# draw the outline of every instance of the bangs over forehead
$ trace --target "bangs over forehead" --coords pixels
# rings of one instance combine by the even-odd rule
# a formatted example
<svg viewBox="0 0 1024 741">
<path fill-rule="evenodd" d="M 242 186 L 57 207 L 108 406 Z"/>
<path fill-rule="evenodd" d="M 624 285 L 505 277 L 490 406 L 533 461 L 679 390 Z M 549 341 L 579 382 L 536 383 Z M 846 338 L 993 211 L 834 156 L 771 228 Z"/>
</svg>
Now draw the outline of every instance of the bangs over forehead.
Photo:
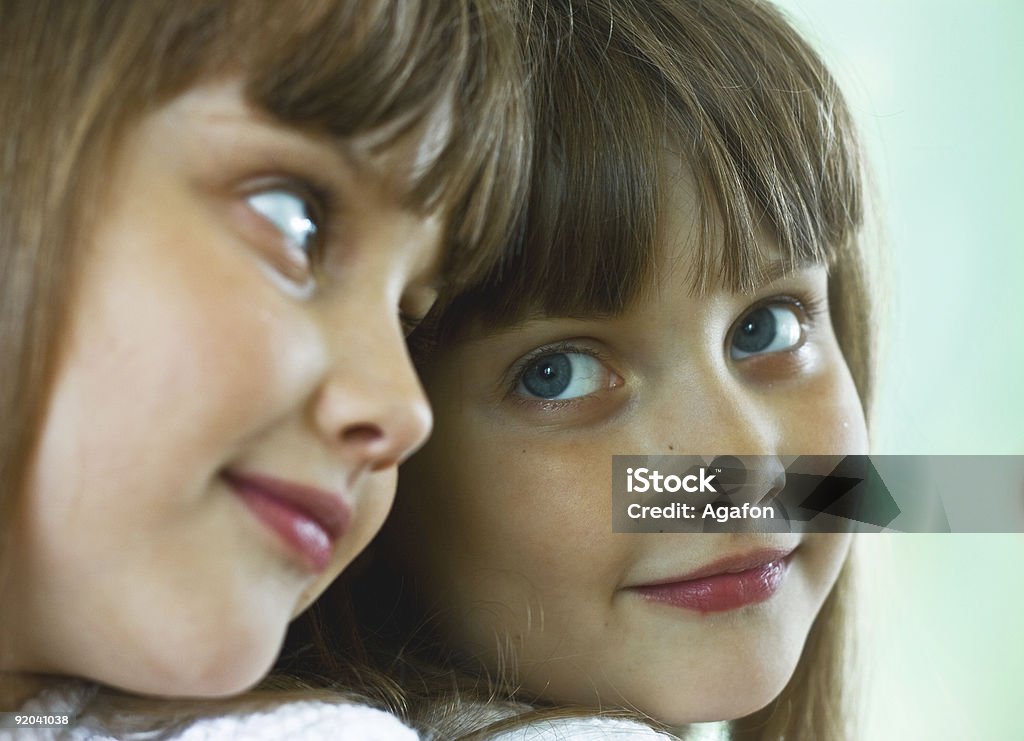
<svg viewBox="0 0 1024 741">
<path fill-rule="evenodd" d="M 621 312 L 653 278 L 659 212 L 672 205 L 665 202 L 668 157 L 678 154 L 697 180 L 699 233 L 689 274 L 692 290 L 701 294 L 717 284 L 737 292 L 751 291 L 772 262 L 795 268 L 808 263 L 835 263 L 854 258 L 854 238 L 862 220 L 861 166 L 852 124 L 837 87 L 820 60 L 771 5 L 737 0 L 551 0 L 534 4 L 528 27 L 536 97 L 534 170 L 526 220 L 504 262 L 472 290 L 449 302 L 438 322 L 443 334 L 457 332 L 469 316 L 490 326 L 514 323 L 533 313 L 565 315 Z M 766 231 L 778 244 L 763 244 Z"/>
<path fill-rule="evenodd" d="M 443 209 L 452 217 L 447 241 L 458 246 L 448 251 L 445 276 L 457 284 L 486 269 L 507 242 L 510 225 L 525 192 L 527 161 L 527 116 L 522 97 L 521 51 L 517 48 L 509 19 L 499 14 L 499 4 L 485 0 L 364 0 L 358 1 L 318 0 L 298 14 L 293 3 L 274 3 L 271 19 L 243 1 L 235 14 L 247 35 L 263 37 L 247 61 L 248 91 L 253 101 L 287 123 L 318 128 L 344 140 L 370 134 L 378 152 L 408 137 L 423 139 L 427 157 L 410 164 L 404 199 L 408 206 L 422 210 Z"/>
<path fill-rule="evenodd" d="M 466 279 L 487 268 L 507 241 L 508 228 L 523 198 L 528 156 L 528 130 L 522 94 L 521 51 L 499 4 L 488 0 L 297 0 L 293 2 L 166 0 L 142 2 L 82 0 L 37 11 L 38 22 L 53 29 L 50 43 L 70 46 L 72 63 L 79 70 L 74 90 L 88 90 L 92 100 L 74 110 L 93 130 L 79 132 L 82 141 L 105 143 L 108 154 L 116 147 L 116 134 L 129 120 L 210 77 L 241 75 L 248 101 L 281 122 L 342 140 L 368 135 L 378 152 L 409 137 L 421 138 L 433 129 L 435 146 L 426 161 L 414 163 L 404 196 L 406 206 L 425 211 L 441 208 L 450 218 L 448 241 L 459 248 L 449 250 L 445 272 L 456 279 Z"/>
</svg>

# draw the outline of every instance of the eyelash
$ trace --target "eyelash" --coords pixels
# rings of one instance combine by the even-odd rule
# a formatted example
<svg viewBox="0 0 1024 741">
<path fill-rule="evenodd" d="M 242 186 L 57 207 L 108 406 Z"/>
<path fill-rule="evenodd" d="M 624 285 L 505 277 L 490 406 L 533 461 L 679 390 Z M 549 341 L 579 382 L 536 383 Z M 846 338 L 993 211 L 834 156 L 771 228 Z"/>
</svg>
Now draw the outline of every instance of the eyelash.
<svg viewBox="0 0 1024 741">
<path fill-rule="evenodd" d="M 289 193 L 300 199 L 309 210 L 310 216 L 316 225 L 316 230 L 311 248 L 308 254 L 311 272 L 315 272 L 324 259 L 333 221 L 340 208 L 340 204 L 334 190 L 322 181 L 311 175 L 282 174 L 259 177 L 250 180 L 245 189 L 244 197 L 248 198 L 261 193 L 280 191 Z"/>
<path fill-rule="evenodd" d="M 797 310 L 802 330 L 806 333 L 809 328 L 813 328 L 820 319 L 828 310 L 827 299 L 821 296 L 801 291 L 795 291 L 789 294 L 775 295 L 761 300 L 747 307 L 735 318 L 725 339 L 726 348 L 730 347 L 739 322 L 744 318 L 759 309 L 772 306 L 787 305 Z M 781 352 L 792 352 L 800 348 L 792 350 Z M 733 362 L 742 362 L 745 358 Z"/>
<path fill-rule="evenodd" d="M 422 317 L 417 317 L 401 312 L 399 314 L 399 319 L 403 334 L 407 338 L 418 328 L 423 319 Z"/>
<path fill-rule="evenodd" d="M 323 262 L 332 240 L 332 228 L 343 208 L 342 201 L 336 196 L 337 190 L 315 177 L 290 174 L 258 177 L 247 182 L 243 197 L 247 199 L 257 194 L 278 191 L 290 194 L 300 200 L 308 210 L 310 219 L 314 221 L 316 229 L 309 251 L 304 253 L 308 260 L 309 280 L 311 285 L 316 286 L 317 273 Z M 410 314 L 400 310 L 397 316 L 403 336 L 407 337 L 413 333 L 422 322 L 424 317 Z M 262 219 L 267 217 L 257 213 Z"/>
<path fill-rule="evenodd" d="M 589 356 L 607 366 L 609 361 L 605 355 L 589 347 L 577 345 L 570 341 L 562 341 L 549 345 L 542 346 L 531 351 L 517 361 L 510 370 L 503 385 L 505 389 L 505 397 L 516 404 L 536 408 L 539 404 L 546 410 L 558 409 L 583 402 L 594 394 L 566 399 L 539 399 L 520 396 L 515 392 L 533 362 L 545 356 L 563 353 L 575 353 Z"/>
</svg>

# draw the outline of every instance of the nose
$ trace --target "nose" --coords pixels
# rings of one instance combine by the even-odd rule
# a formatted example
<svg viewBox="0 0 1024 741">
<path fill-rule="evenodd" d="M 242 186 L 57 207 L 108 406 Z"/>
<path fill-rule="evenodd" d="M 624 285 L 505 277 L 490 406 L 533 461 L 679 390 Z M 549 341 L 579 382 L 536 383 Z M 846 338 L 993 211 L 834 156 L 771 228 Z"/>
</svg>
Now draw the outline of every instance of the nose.
<svg viewBox="0 0 1024 741">
<path fill-rule="evenodd" d="M 684 390 L 681 397 L 690 399 L 690 412 L 680 415 L 679 403 L 662 408 L 674 411 L 672 424 L 682 449 L 708 456 L 736 456 L 742 458 L 753 456 L 771 456 L 777 453 L 785 432 L 779 412 L 771 402 L 730 379 L 715 378 Z M 698 398 L 692 396 L 696 389 Z"/>
<path fill-rule="evenodd" d="M 778 401 L 760 394 L 728 375 L 697 368 L 697 374 L 704 373 L 695 384 L 692 377 L 680 379 L 674 390 L 665 392 L 675 396 L 672 404 L 666 396 L 656 401 L 662 439 L 674 441 L 669 446 L 659 445 L 660 450 L 668 447 L 676 453 L 702 456 L 706 465 L 722 469 L 721 482 L 737 502 L 748 501 L 752 504 L 772 498 L 785 486 L 785 467 L 779 457 L 786 433 L 785 415 L 780 415 Z"/>
<path fill-rule="evenodd" d="M 313 415 L 318 432 L 351 470 L 379 471 L 399 464 L 426 441 L 432 426 L 431 409 L 411 363 L 400 328 L 395 326 L 374 334 L 371 327 L 364 325 L 361 330 L 362 341 L 347 341 L 324 378 L 313 399 Z"/>
<path fill-rule="evenodd" d="M 718 476 L 718 489 L 727 499 L 729 503 L 736 505 L 747 503 L 751 505 L 766 505 L 786 488 L 787 472 L 781 459 L 776 455 L 759 455 L 757 456 L 717 456 L 710 462 L 709 467 L 721 472 Z"/>
</svg>

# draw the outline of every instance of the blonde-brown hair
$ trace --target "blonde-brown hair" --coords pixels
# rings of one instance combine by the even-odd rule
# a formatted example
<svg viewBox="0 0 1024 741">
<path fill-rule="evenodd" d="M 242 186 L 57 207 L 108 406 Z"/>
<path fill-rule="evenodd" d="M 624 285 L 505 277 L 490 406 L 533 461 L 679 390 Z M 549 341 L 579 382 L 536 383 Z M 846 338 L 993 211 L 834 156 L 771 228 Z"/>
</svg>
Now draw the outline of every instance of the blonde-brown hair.
<svg viewBox="0 0 1024 741">
<path fill-rule="evenodd" d="M 450 217 L 445 274 L 457 283 L 485 270 L 495 258 L 522 199 L 529 142 L 520 84 L 520 56 L 497 3 L 489 0 L 310 0 L 283 3 L 270 0 L 32 0 L 0 0 L 0 401 L 0 589 L 11 560 L 10 535 L 19 518 L 20 500 L 56 366 L 61 328 L 68 314 L 81 249 L 103 181 L 103 173 L 126 129 L 142 115 L 198 83 L 222 76 L 240 77 L 248 102 L 281 122 L 342 140 L 373 132 L 385 133 L 382 146 L 416 132 L 442 104 L 450 106 L 450 135 L 438 155 L 418 176 L 406 195 L 410 208 L 440 209 Z"/>
<path fill-rule="evenodd" d="M 470 325 L 507 326 L 529 315 L 614 315 L 627 309 L 654 277 L 658 218 L 664 208 L 665 154 L 677 153 L 698 181 L 701 236 L 691 276 L 691 290 L 699 294 L 718 284 L 739 291 L 750 290 L 770 259 L 762 234 L 773 237 L 783 261 L 795 267 L 808 262 L 828 264 L 830 302 L 837 335 L 865 409 L 871 397 L 871 305 L 859 235 L 864 217 L 862 166 L 856 133 L 840 91 L 818 56 L 770 3 L 750 0 L 534 0 L 527 20 L 536 142 L 528 211 L 506 255 L 482 281 L 447 299 L 413 340 L 421 364 Z M 484 737 L 498 727 L 466 724 L 467 707 L 499 698 L 543 705 L 543 700 L 516 692 L 515 676 L 489 676 L 482 666 L 468 674 L 430 630 L 431 618 L 416 603 L 414 580 L 383 557 L 365 562 L 362 578 L 340 582 L 324 599 L 320 618 L 329 630 L 351 602 L 357 606 L 357 644 L 368 638 L 381 646 L 376 665 L 399 680 L 399 699 L 414 723 L 450 736 Z M 849 737 L 843 690 L 851 564 L 847 563 L 813 626 L 795 674 L 781 696 L 755 715 L 732 724 L 733 737 L 743 741 Z M 555 716 L 580 711 L 550 709 Z"/>
</svg>

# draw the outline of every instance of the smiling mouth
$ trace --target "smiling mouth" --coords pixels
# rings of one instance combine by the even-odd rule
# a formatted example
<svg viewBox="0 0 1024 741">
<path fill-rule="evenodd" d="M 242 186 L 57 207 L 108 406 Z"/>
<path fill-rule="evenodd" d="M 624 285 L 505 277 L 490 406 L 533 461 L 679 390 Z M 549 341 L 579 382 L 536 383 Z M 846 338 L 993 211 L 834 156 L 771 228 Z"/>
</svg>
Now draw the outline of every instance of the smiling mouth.
<svg viewBox="0 0 1024 741">
<path fill-rule="evenodd" d="M 629 588 L 647 600 L 704 614 L 729 611 L 768 600 L 777 592 L 786 577 L 794 549 L 780 550 L 758 550 L 721 559 L 688 574 L 664 581 Z"/>
<path fill-rule="evenodd" d="M 221 476 L 232 491 L 261 522 L 277 536 L 306 569 L 314 573 L 321 573 L 328 567 L 334 555 L 335 545 L 348 528 L 351 517 L 350 509 L 340 496 L 323 490 L 262 475 L 225 471 Z"/>
</svg>

